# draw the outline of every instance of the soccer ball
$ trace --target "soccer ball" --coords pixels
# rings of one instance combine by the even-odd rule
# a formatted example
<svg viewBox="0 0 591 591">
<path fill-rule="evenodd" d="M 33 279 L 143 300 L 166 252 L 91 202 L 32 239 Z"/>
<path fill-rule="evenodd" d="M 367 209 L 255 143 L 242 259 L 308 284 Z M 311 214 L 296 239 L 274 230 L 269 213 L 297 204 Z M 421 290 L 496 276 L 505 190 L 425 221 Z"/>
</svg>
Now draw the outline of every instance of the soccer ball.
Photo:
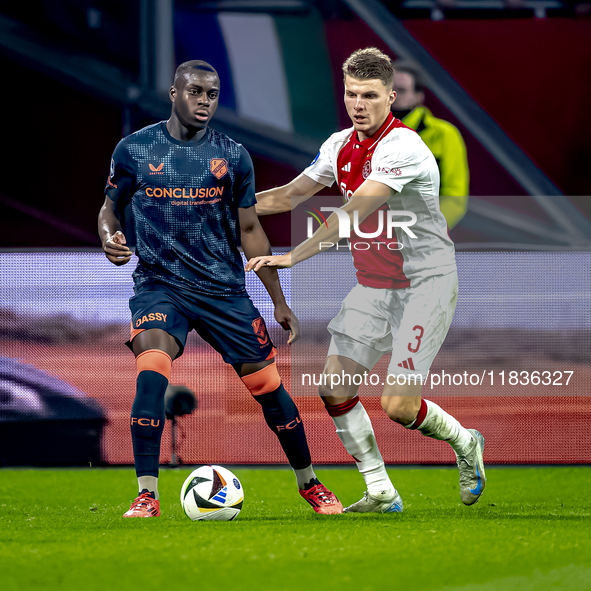
<svg viewBox="0 0 591 591">
<path fill-rule="evenodd" d="M 180 500 L 185 514 L 192 520 L 208 520 L 229 521 L 234 519 L 239 514 L 243 504 L 244 496 L 242 486 L 237 477 L 228 469 L 215 465 L 211 466 L 207 465 L 194 470 L 186 479 L 181 489 Z"/>
</svg>

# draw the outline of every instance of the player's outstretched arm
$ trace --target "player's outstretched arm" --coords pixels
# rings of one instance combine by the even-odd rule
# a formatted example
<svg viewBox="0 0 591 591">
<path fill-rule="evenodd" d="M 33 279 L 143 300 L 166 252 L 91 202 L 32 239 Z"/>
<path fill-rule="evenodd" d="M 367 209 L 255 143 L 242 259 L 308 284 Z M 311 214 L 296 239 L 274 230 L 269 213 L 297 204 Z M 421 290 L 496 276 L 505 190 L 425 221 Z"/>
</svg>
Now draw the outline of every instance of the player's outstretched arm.
<svg viewBox="0 0 591 591">
<path fill-rule="evenodd" d="M 334 213 L 329 216 L 326 223 L 321 226 L 312 236 L 294 248 L 291 252 L 278 256 L 264 255 L 248 260 L 246 271 L 254 270 L 256 272 L 265 267 L 276 267 L 280 268 L 289 267 L 314 256 L 325 250 L 332 248 L 340 239 L 339 230 L 342 226 L 342 218 L 346 221 L 348 216 L 348 226 L 349 232 L 353 226 L 354 212 L 358 211 L 358 218 L 360 223 L 389 199 L 396 192 L 386 185 L 378 181 L 366 180 L 353 195 L 348 203 L 341 207 L 339 213 Z M 345 217 L 340 212 L 344 212 Z"/>
<path fill-rule="evenodd" d="M 256 208 L 256 212 L 259 216 L 285 212 L 293 210 L 296 206 L 305 201 L 326 186 L 324 186 L 302 173 L 289 183 L 283 186 L 260 192 L 256 194 L 257 201 Z"/>
<path fill-rule="evenodd" d="M 98 222 L 98 231 L 101 241 L 103 250 L 109 261 L 118 266 L 125 264 L 129 261 L 133 253 L 126 245 L 126 240 L 122 230 L 116 203 L 107 196 L 103 205 L 99 213 Z"/>
<path fill-rule="evenodd" d="M 291 332 L 288 343 L 292 343 L 299 337 L 299 325 L 297 319 L 288 307 L 282 290 L 276 268 L 263 268 L 256 272 L 272 300 L 275 308 L 275 319 L 284 329 Z M 241 237 L 241 244 L 247 260 L 262 255 L 271 255 L 271 249 L 268 239 L 259 221 L 254 207 L 238 208 Z"/>
</svg>

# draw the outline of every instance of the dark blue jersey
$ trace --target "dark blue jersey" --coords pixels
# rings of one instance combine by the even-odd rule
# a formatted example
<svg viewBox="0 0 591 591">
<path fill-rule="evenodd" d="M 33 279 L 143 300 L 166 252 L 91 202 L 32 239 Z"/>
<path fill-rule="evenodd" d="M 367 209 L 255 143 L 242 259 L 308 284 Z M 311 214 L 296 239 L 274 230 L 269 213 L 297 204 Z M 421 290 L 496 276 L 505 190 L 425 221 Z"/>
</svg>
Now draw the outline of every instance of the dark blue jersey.
<svg viewBox="0 0 591 591">
<path fill-rule="evenodd" d="M 162 282 L 171 286 L 201 293 L 216 295 L 245 293 L 245 281 L 243 265 L 238 248 L 240 244 L 238 209 L 255 206 L 253 164 L 245 148 L 219 132 L 209 129 L 198 142 L 182 142 L 169 135 L 165 121 L 145 128 L 121 140 L 113 154 L 110 176 L 105 191 L 121 210 L 131 201 L 139 261 L 133 276 L 136 289 L 147 283 Z"/>
</svg>

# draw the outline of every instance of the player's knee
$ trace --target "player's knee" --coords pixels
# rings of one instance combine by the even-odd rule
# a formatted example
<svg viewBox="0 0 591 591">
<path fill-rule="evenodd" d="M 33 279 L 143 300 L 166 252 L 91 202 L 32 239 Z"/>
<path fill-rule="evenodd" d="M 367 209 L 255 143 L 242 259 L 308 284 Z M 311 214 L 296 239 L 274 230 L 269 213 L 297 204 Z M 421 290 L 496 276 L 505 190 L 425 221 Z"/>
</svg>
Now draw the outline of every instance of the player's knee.
<svg viewBox="0 0 591 591">
<path fill-rule="evenodd" d="M 347 398 L 351 398 L 356 395 L 357 388 L 351 386 L 346 384 L 339 384 L 333 379 L 331 383 L 331 377 L 329 373 L 328 379 L 321 381 L 318 392 L 320 396 L 326 404 L 338 404 L 338 402 L 332 402 L 333 399 L 337 399 L 341 400 Z"/>
<path fill-rule="evenodd" d="M 332 398 L 336 397 L 335 393 L 329 384 L 320 383 L 318 390 L 319 394 L 325 403 L 332 404 Z"/>
<path fill-rule="evenodd" d="M 148 329 L 134 336 L 130 344 L 137 359 L 141 355 L 151 350 L 159 350 L 166 353 L 172 359 L 176 358 L 179 352 L 180 348 L 176 340 L 172 335 L 161 329 Z"/>
<path fill-rule="evenodd" d="M 253 396 L 258 396 L 272 392 L 278 389 L 281 384 L 281 379 L 278 373 L 275 362 L 255 372 L 245 375 L 240 378 Z"/>
<path fill-rule="evenodd" d="M 136 358 L 137 373 L 139 374 L 145 371 L 151 371 L 160 374 L 169 380 L 171 370 L 172 360 L 171 356 L 163 350 L 157 349 L 149 349 L 140 353 Z"/>
<path fill-rule="evenodd" d="M 405 425 L 412 423 L 416 419 L 420 406 L 420 398 L 417 405 L 417 403 L 414 397 L 396 397 L 382 396 L 381 403 L 383 409 L 392 421 Z"/>
</svg>

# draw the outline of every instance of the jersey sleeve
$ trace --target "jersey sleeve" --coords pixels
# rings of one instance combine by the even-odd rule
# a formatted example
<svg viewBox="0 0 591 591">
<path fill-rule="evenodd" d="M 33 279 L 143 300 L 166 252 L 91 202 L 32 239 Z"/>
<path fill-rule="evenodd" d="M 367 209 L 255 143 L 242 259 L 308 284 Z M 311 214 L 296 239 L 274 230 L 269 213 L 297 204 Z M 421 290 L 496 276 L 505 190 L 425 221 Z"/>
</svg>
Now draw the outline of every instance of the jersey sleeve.
<svg viewBox="0 0 591 591">
<path fill-rule="evenodd" d="M 383 142 L 376 150 L 372 159 L 372 170 L 367 180 L 371 180 L 383 183 L 398 192 L 400 192 L 406 184 L 414 180 L 422 173 L 423 159 L 417 153 L 417 149 L 408 149 L 408 143 L 403 155 L 399 147 L 400 142 Z"/>
<path fill-rule="evenodd" d="M 234 196 L 236 207 L 241 208 L 247 208 L 256 205 L 254 170 L 252 160 L 246 149 L 241 145 L 241 154 L 236 171 L 236 175 L 234 187 Z"/>
<path fill-rule="evenodd" d="M 130 203 L 133 194 L 135 190 L 136 176 L 135 163 L 128 151 L 122 139 L 116 147 L 111 159 L 110 172 L 104 192 L 108 197 L 119 205 L 124 206 Z"/>
<path fill-rule="evenodd" d="M 302 173 L 317 182 L 329 187 L 333 184 L 335 180 L 331 149 L 331 137 L 321 145 L 321 147 L 317 155 L 311 163 Z"/>
</svg>

